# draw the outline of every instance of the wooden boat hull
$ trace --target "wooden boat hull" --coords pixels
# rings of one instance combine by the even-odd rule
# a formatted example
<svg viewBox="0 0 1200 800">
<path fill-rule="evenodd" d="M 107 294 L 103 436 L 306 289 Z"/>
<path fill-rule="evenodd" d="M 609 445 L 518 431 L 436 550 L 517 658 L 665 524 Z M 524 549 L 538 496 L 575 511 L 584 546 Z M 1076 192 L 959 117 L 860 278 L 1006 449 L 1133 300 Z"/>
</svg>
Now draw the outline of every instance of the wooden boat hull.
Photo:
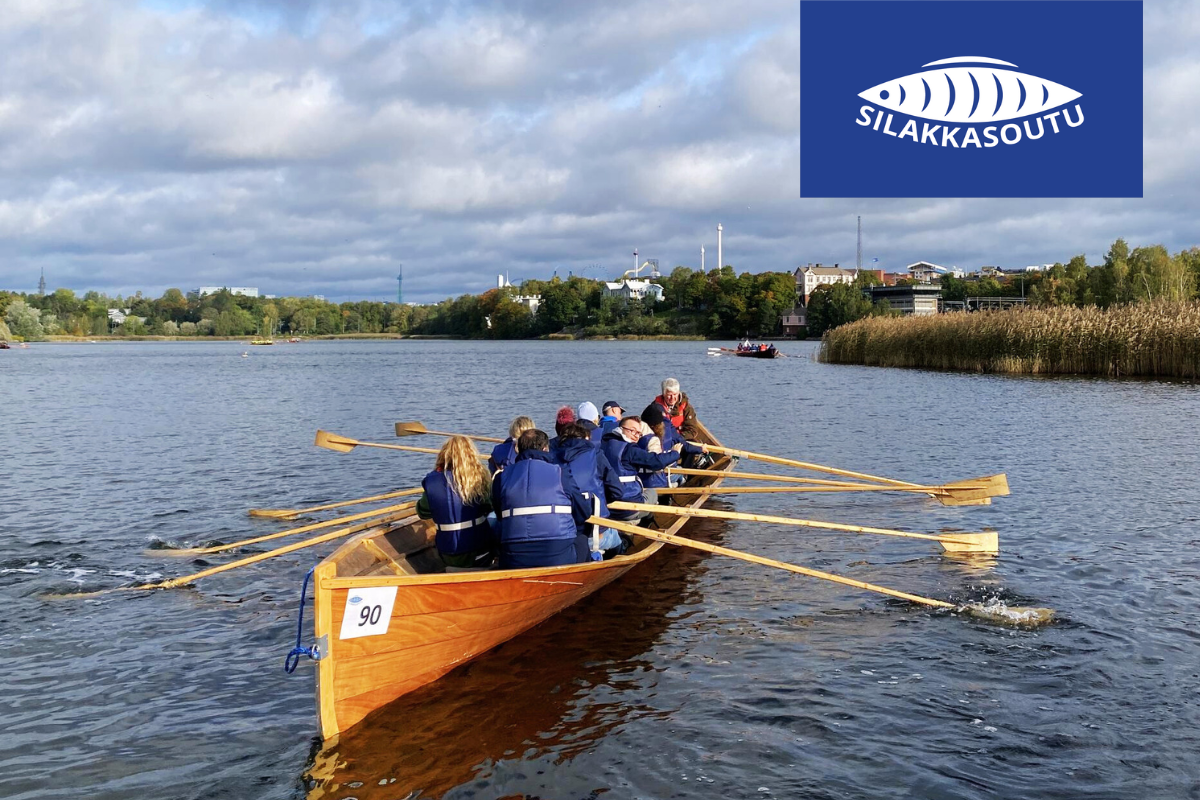
<svg viewBox="0 0 1200 800">
<path fill-rule="evenodd" d="M 368 714 L 516 636 L 617 579 L 661 549 L 662 543 L 642 540 L 628 554 L 607 561 L 532 569 L 427 573 L 428 567 L 438 565 L 432 524 L 412 517 L 387 528 L 368 531 L 349 541 L 315 568 L 315 635 L 322 654 L 317 663 L 317 704 L 322 737 L 328 739 L 360 722 Z M 365 590 L 392 596 L 391 611 L 378 634 L 345 638 L 341 635 L 356 628 L 356 613 L 369 606 L 355 605 L 347 621 L 347 606 Z M 669 530 L 676 534 L 689 520 L 678 517 Z M 690 505 L 701 506 L 709 495 L 701 495 Z M 720 483 L 719 479 L 703 479 L 705 483 Z"/>
<path fill-rule="evenodd" d="M 784 356 L 783 354 L 776 350 L 771 351 L 734 351 L 734 354 L 739 357 L 750 358 L 757 358 L 770 359 Z"/>
</svg>

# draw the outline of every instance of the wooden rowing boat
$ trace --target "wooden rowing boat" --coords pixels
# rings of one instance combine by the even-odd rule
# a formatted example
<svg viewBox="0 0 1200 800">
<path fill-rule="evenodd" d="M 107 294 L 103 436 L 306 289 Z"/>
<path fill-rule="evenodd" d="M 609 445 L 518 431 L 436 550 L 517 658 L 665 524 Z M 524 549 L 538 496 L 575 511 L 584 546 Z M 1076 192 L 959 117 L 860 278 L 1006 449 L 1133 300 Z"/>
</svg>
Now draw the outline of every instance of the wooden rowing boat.
<svg viewBox="0 0 1200 800">
<path fill-rule="evenodd" d="M 718 353 L 725 353 L 739 357 L 764 359 L 785 358 L 785 354 L 779 351 L 773 345 L 765 350 L 751 349 L 739 349 L 723 347 L 717 347 L 709 348 L 710 355 Z"/>
<path fill-rule="evenodd" d="M 314 568 L 315 596 L 315 634 L 320 653 L 317 665 L 317 704 L 321 734 L 326 740 L 356 725 L 367 715 L 521 633 L 613 581 L 660 550 L 663 544 L 639 538 L 627 554 L 602 562 L 517 570 L 447 571 L 435 550 L 433 523 L 412 517 L 385 528 L 368 531 L 350 540 Z M 701 442 L 720 444 L 701 424 Z M 668 530 L 676 534 L 689 520 L 681 516 Z M 725 456 L 714 467 L 727 472 L 734 464 Z M 723 478 L 697 478 L 703 485 L 719 485 Z M 701 495 L 689 505 L 700 508 L 710 495 Z"/>
</svg>

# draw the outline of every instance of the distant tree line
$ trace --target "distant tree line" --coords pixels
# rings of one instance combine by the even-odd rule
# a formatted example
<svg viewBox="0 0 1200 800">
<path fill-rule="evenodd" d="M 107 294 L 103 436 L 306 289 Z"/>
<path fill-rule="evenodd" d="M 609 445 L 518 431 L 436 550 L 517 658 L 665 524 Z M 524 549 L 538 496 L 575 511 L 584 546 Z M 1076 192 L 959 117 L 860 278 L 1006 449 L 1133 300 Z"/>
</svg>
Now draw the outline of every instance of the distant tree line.
<svg viewBox="0 0 1200 800">
<path fill-rule="evenodd" d="M 1039 307 L 1073 306 L 1078 307 L 1096 306 L 1103 309 L 1124 304 L 1157 301 L 1183 301 L 1200 297 L 1200 247 L 1191 247 L 1172 256 L 1162 244 L 1130 250 L 1124 239 L 1117 239 L 1108 250 L 1101 265 L 1089 266 L 1084 255 L 1076 255 L 1065 264 L 1056 262 L 1050 269 L 996 277 L 958 278 L 948 275 L 941 277 L 941 296 L 943 300 L 962 301 L 969 297 L 1025 297 L 1029 305 Z M 888 312 L 862 297 L 861 289 L 879 281 L 874 273 L 862 272 L 853 287 L 845 283 L 819 287 L 810 298 L 808 308 L 809 335 L 818 336 L 837 326 L 870 316 L 887 316 Z"/>
<path fill-rule="evenodd" d="M 576 276 L 546 281 L 529 280 L 517 288 L 492 289 L 480 295 L 465 295 L 433 305 L 417 306 L 375 301 L 332 303 L 313 297 L 256 298 L 233 294 L 227 290 L 192 298 L 172 287 L 156 300 L 142 295 L 110 297 L 91 290 L 79 298 L 72 290 L 60 288 L 47 296 L 0 291 L 0 338 L 42 339 L 51 335 L 97 336 L 108 335 L 129 336 L 154 335 L 179 337 L 365 334 L 451 335 L 472 338 L 515 339 L 564 332 L 587 336 L 623 335 L 774 336 L 779 330 L 780 319 L 796 302 L 794 278 L 790 272 L 736 273 L 729 266 L 704 273 L 680 266 L 656 282 L 664 287 L 665 301 L 628 301 L 603 295 L 603 282 Z M 513 298 L 519 295 L 541 295 L 536 314 Z M 109 309 L 120 309 L 128 314 L 123 323 L 111 323 Z"/>
</svg>

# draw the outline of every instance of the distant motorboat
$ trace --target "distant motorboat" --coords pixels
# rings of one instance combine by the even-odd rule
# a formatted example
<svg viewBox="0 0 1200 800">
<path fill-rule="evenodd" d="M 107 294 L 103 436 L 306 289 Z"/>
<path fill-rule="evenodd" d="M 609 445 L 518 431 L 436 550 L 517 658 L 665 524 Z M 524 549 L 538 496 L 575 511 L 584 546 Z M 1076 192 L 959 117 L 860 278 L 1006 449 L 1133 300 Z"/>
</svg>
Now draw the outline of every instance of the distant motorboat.
<svg viewBox="0 0 1200 800">
<path fill-rule="evenodd" d="M 4 341 L 0 341 L 0 349 L 12 349 L 10 345 L 6 342 Z"/>
<path fill-rule="evenodd" d="M 300 343 L 302 338 L 298 337 L 291 337 L 287 340 L 289 344 L 290 343 Z"/>
<path fill-rule="evenodd" d="M 266 338 L 268 339 L 258 338 L 260 339 L 255 339 L 250 342 L 251 345 L 274 345 L 275 343 L 273 339 Z"/>
</svg>

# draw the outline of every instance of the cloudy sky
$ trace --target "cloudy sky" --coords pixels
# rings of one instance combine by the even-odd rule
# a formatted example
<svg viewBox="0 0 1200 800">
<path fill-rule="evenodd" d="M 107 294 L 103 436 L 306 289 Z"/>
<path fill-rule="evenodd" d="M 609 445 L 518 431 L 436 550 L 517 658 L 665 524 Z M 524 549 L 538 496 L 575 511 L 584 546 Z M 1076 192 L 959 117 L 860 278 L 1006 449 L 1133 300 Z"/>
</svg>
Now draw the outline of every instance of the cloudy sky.
<svg viewBox="0 0 1200 800">
<path fill-rule="evenodd" d="M 6 0 L 0 19 L 0 288 L 32 292 L 44 268 L 48 286 L 126 294 L 205 285 L 255 286 L 271 294 L 322 294 L 331 299 L 396 299 L 396 274 L 403 263 L 406 301 L 426 302 L 488 288 L 504 270 L 514 281 L 576 271 L 592 277 L 614 277 L 633 263 L 633 249 L 667 267 L 716 263 L 716 224 L 724 223 L 724 260 L 740 271 L 784 270 L 805 262 L 854 263 L 856 214 L 864 217 L 864 257 L 890 269 L 921 259 L 968 268 L 1065 260 L 1082 251 L 1095 263 L 1115 237 L 1177 250 L 1200 240 L 1200 1 L 1145 0 L 1145 199 L 1136 200 L 801 200 L 799 196 L 799 6 L 797 0 L 606 0 L 600 3 L 518 0 L 481 3 L 338 0 L 107 2 L 103 0 Z M 1121 41 L 1064 43 L 1092 59 Z"/>
</svg>

